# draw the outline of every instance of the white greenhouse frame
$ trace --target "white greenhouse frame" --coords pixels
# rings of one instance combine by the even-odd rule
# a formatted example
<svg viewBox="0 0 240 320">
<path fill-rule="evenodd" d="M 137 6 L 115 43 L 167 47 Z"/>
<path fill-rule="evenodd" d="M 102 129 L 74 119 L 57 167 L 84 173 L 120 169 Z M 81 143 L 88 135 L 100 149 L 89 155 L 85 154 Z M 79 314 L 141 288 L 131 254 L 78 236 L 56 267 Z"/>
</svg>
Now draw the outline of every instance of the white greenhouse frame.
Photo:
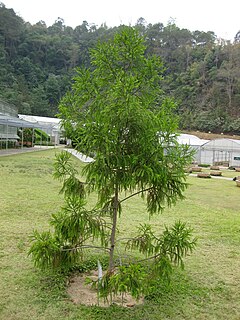
<svg viewBox="0 0 240 320">
<path fill-rule="evenodd" d="M 240 140 L 228 139 L 224 138 L 217 139 L 211 140 L 207 142 L 200 147 L 200 162 L 203 164 L 231 166 L 236 167 L 240 167 Z"/>
</svg>

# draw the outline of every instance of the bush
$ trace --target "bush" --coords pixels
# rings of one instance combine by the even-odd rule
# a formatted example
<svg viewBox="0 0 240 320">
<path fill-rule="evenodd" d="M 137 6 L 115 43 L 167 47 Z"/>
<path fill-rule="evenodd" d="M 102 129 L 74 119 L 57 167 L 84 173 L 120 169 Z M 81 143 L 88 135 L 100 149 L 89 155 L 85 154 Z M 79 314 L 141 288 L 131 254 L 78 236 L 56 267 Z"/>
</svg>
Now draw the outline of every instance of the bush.
<svg viewBox="0 0 240 320">
<path fill-rule="evenodd" d="M 201 167 L 205 168 L 210 167 L 210 164 L 198 164 L 199 167 Z"/>
</svg>

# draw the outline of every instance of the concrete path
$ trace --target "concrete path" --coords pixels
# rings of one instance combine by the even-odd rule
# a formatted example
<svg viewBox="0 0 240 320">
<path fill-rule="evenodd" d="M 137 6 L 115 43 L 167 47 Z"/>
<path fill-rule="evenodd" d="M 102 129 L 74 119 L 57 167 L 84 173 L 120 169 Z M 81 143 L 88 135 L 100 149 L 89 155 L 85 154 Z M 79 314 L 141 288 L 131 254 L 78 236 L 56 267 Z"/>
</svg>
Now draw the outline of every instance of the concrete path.
<svg viewBox="0 0 240 320">
<path fill-rule="evenodd" d="M 24 153 L 31 152 L 40 151 L 55 148 L 62 148 L 63 146 L 64 145 L 61 145 L 57 146 L 36 146 L 28 148 L 27 147 L 16 149 L 1 149 L 0 152 L 0 156 L 7 156 Z M 63 149 L 76 157 L 80 160 L 85 163 L 89 163 L 93 161 L 94 161 L 94 159 L 86 156 L 83 154 L 79 152 L 74 149 L 66 148 Z"/>
<path fill-rule="evenodd" d="M 76 149 L 71 149 L 65 148 L 64 150 L 70 153 L 76 157 L 80 160 L 85 163 L 89 163 L 94 161 L 94 159 L 90 157 L 88 157 L 85 155 L 75 150 Z"/>
<path fill-rule="evenodd" d="M 0 152 L 0 156 L 6 156 L 18 154 L 30 152 L 40 151 L 49 149 L 56 148 L 55 146 L 36 146 L 28 148 L 27 147 L 16 149 L 1 149 Z"/>
<path fill-rule="evenodd" d="M 218 179 L 233 180 L 233 178 L 226 177 L 220 176 L 211 176 L 211 178 Z M 192 176 L 197 177 L 197 174 L 189 174 L 189 176 Z"/>
</svg>

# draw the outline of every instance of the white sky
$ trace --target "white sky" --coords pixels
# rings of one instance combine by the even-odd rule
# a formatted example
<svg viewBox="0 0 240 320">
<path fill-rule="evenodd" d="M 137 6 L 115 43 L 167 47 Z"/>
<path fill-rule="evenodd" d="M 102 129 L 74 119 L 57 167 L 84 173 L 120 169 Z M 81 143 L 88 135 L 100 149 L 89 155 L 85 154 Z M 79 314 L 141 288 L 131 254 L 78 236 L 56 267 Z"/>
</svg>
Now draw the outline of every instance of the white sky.
<svg viewBox="0 0 240 320">
<path fill-rule="evenodd" d="M 186 28 L 192 31 L 196 30 L 205 31 L 214 31 L 217 36 L 231 41 L 240 29 L 240 21 L 239 17 L 240 9 L 240 0 L 163 0 L 71 0 L 0 0 L 8 8 L 13 8 L 15 12 L 25 20 L 33 24 L 41 20 L 45 21 L 48 26 L 53 24 L 58 17 L 64 19 L 65 25 L 75 27 L 81 24 L 85 19 L 89 24 L 93 23 L 99 26 L 106 21 L 107 27 L 118 26 L 121 24 L 134 25 L 139 17 L 143 17 L 147 23 L 153 23 L 162 22 L 165 26 L 171 18 L 175 19 L 176 25 L 181 28 Z"/>
</svg>

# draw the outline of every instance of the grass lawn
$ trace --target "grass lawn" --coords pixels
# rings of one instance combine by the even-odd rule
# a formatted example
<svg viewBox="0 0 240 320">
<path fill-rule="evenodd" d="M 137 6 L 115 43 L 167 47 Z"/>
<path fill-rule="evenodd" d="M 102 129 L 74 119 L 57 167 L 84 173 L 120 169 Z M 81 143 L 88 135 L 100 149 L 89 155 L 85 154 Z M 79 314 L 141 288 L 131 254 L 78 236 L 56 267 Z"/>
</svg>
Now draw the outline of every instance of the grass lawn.
<svg viewBox="0 0 240 320">
<path fill-rule="evenodd" d="M 27 255 L 30 244 L 29 237 L 33 229 L 47 230 L 49 217 L 60 208 L 63 203 L 63 196 L 59 195 L 60 183 L 52 178 L 54 155 L 59 149 L 10 156 L 0 157 L 0 261 L 0 320 L 14 320 L 37 319 L 48 320 L 75 319 L 90 320 L 99 319 L 157 320 L 164 319 L 211 319 L 240 319 L 240 190 L 233 181 L 216 179 L 201 179 L 194 177 L 188 177 L 189 187 L 186 193 L 186 199 L 178 203 L 175 207 L 165 210 L 163 214 L 152 217 L 150 221 L 156 230 L 161 231 L 165 224 L 169 225 L 180 219 L 189 223 L 194 228 L 194 235 L 198 237 L 198 245 L 193 254 L 187 257 L 185 270 L 175 272 L 172 284 L 164 293 L 159 289 L 159 297 L 153 301 L 146 301 L 144 305 L 129 309 L 113 306 L 109 308 L 89 307 L 73 304 L 66 293 L 64 277 L 43 273 L 34 268 L 32 261 Z M 121 218 L 120 236 L 133 235 L 138 223 L 149 222 L 149 218 L 145 211 L 145 206 L 140 198 L 136 199 L 131 198 L 124 206 Z M 75 157 L 74 160 L 79 167 L 83 165 Z"/>
</svg>

